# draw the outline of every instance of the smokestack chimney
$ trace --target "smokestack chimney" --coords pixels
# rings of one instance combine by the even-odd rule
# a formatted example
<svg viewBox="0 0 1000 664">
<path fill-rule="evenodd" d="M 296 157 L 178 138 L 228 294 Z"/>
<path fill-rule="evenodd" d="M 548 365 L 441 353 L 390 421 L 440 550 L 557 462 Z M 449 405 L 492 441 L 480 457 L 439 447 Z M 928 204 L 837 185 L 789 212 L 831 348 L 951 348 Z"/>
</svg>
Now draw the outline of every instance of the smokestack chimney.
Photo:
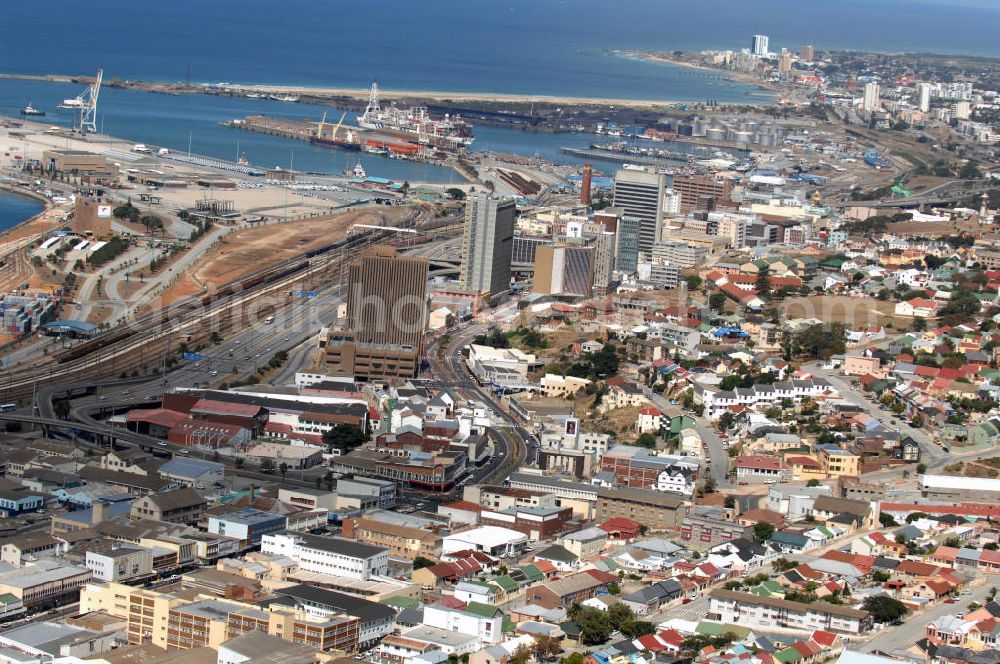
<svg viewBox="0 0 1000 664">
<path fill-rule="evenodd" d="M 581 204 L 590 206 L 591 198 L 592 174 L 592 165 L 588 163 L 583 166 L 583 173 L 581 187 L 581 195 L 580 200 Z"/>
<path fill-rule="evenodd" d="M 105 520 L 108 503 L 102 500 L 98 500 L 92 504 L 92 525 L 97 525 Z"/>
</svg>

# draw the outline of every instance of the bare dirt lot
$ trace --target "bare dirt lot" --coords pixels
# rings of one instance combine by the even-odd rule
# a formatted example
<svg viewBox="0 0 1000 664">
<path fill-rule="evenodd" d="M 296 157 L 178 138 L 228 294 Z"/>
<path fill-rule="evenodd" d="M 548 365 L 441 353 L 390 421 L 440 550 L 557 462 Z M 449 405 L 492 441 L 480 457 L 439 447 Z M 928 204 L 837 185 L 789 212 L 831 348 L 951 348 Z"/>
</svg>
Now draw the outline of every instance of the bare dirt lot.
<svg viewBox="0 0 1000 664">
<path fill-rule="evenodd" d="M 266 265 L 289 259 L 301 253 L 343 238 L 352 224 L 393 225 L 409 212 L 409 208 L 386 208 L 378 211 L 366 210 L 352 211 L 332 216 L 280 224 L 272 224 L 239 231 L 227 237 L 223 243 L 210 250 L 191 268 L 185 271 L 164 295 L 160 304 L 164 306 L 184 297 L 202 292 L 205 286 L 211 288 L 238 278 Z"/>
<path fill-rule="evenodd" d="M 855 326 L 878 324 L 884 325 L 889 322 L 899 325 L 904 319 L 897 321 L 893 315 L 895 303 L 867 297 L 829 296 L 812 296 L 807 298 L 803 297 L 790 298 L 781 303 L 780 307 L 787 318 L 814 318 L 827 323 L 843 323 Z"/>
</svg>

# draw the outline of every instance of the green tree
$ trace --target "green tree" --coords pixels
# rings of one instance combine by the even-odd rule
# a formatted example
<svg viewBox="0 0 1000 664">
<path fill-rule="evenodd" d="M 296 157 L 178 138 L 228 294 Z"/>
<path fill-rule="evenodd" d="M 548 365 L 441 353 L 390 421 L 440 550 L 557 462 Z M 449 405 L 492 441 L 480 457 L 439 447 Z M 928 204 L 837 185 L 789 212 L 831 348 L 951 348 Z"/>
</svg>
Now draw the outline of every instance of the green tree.
<svg viewBox="0 0 1000 664">
<path fill-rule="evenodd" d="M 445 190 L 445 193 L 450 197 L 456 200 L 465 200 L 466 196 L 465 190 L 456 187 L 452 187 Z"/>
<path fill-rule="evenodd" d="M 547 662 L 552 661 L 557 658 L 562 651 L 560 639 L 549 635 L 535 635 L 534 642 L 531 646 L 531 651 L 537 662 Z"/>
<path fill-rule="evenodd" d="M 145 215 L 141 217 L 140 222 L 151 235 L 156 230 L 163 228 L 163 223 L 161 219 L 154 215 Z"/>
<path fill-rule="evenodd" d="M 755 283 L 755 289 L 760 296 L 764 298 L 771 289 L 770 286 L 770 267 L 762 267 L 758 272 Z"/>
<path fill-rule="evenodd" d="M 884 595 L 876 595 L 866 598 L 861 608 L 871 614 L 876 622 L 881 623 L 895 622 L 905 616 L 907 612 L 905 605 L 898 600 Z"/>
<path fill-rule="evenodd" d="M 436 562 L 426 557 L 421 556 L 414 557 L 413 566 L 414 571 L 415 570 L 433 566 Z"/>
<path fill-rule="evenodd" d="M 820 485 L 820 481 L 817 479 L 813 478 L 813 479 L 808 480 L 807 485 L 809 487 L 817 487 Z"/>
<path fill-rule="evenodd" d="M 718 427 L 720 431 L 727 431 L 733 428 L 735 424 L 735 415 L 731 412 L 727 410 L 720 415 L 718 422 Z"/>
<path fill-rule="evenodd" d="M 918 463 L 916 467 L 916 471 L 918 474 L 922 474 L 926 473 L 927 469 L 927 465 L 924 463 Z"/>
<path fill-rule="evenodd" d="M 71 405 L 68 399 L 64 398 L 53 400 L 52 404 L 54 413 L 57 419 L 65 420 L 68 419 L 71 409 Z"/>
<path fill-rule="evenodd" d="M 561 660 L 560 664 L 583 664 L 584 660 L 584 655 L 580 652 L 574 652 Z"/>
<path fill-rule="evenodd" d="M 709 296 L 709 305 L 711 309 L 721 312 L 722 311 L 726 301 L 726 296 L 721 293 L 714 293 Z"/>
<path fill-rule="evenodd" d="M 686 284 L 688 290 L 696 290 L 701 287 L 702 283 L 702 279 L 697 275 L 690 275 L 686 277 Z"/>
<path fill-rule="evenodd" d="M 727 632 L 720 635 L 712 636 L 697 634 L 687 637 L 683 641 L 681 646 L 682 650 L 693 655 L 697 654 L 709 646 L 716 650 L 723 649 L 735 641 L 738 637 L 735 633 Z"/>
<path fill-rule="evenodd" d="M 882 527 L 890 527 L 898 525 L 895 519 L 891 513 L 881 512 L 879 517 L 880 523 Z"/>
<path fill-rule="evenodd" d="M 965 163 L 959 172 L 959 179 L 980 179 L 984 176 L 978 166 L 978 162 L 971 159 Z"/>
<path fill-rule="evenodd" d="M 641 434 L 636 440 L 634 445 L 650 449 L 656 449 L 658 438 L 655 434 L 648 432 Z"/>
<path fill-rule="evenodd" d="M 631 608 L 624 604 L 620 603 L 616 603 L 609 607 L 607 614 L 610 625 L 613 630 L 617 630 L 625 633 L 623 627 L 629 623 L 635 621 L 635 615 Z"/>
<path fill-rule="evenodd" d="M 287 462 L 282 462 L 278 468 L 281 475 L 281 480 L 283 484 L 289 468 Z"/>
<path fill-rule="evenodd" d="M 508 660 L 509 664 L 527 664 L 531 661 L 532 655 L 531 649 L 527 646 L 522 644 L 515 650 Z"/>
<path fill-rule="evenodd" d="M 772 568 L 777 572 L 783 572 L 794 568 L 798 566 L 798 563 L 783 557 L 775 559 L 772 563 Z"/>
<path fill-rule="evenodd" d="M 329 450 L 338 449 L 342 453 L 346 453 L 362 445 L 366 440 L 366 436 L 360 427 L 350 424 L 336 424 L 329 430 L 323 433 L 323 443 Z"/>
<path fill-rule="evenodd" d="M 754 524 L 754 535 L 755 539 L 759 544 L 769 540 L 775 531 L 774 525 L 767 522 L 761 521 Z"/>
<path fill-rule="evenodd" d="M 582 607 L 575 619 L 581 630 L 581 642 L 585 645 L 597 645 L 605 643 L 609 637 L 612 630 L 608 615 L 601 611 L 590 607 Z"/>
</svg>

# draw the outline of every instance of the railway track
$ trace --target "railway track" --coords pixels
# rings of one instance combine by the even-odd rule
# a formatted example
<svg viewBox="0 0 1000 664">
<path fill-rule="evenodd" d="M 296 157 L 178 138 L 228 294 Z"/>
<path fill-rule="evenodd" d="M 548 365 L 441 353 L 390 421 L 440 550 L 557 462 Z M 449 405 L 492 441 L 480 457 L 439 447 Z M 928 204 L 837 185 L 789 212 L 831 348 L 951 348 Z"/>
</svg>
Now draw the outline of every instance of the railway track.
<svg viewBox="0 0 1000 664">
<path fill-rule="evenodd" d="M 387 231 L 366 231 L 302 254 L 279 265 L 261 268 L 235 281 L 223 285 L 213 292 L 185 299 L 160 310 L 139 316 L 127 325 L 109 331 L 56 356 L 52 363 L 34 365 L 0 375 L 0 393 L 4 402 L 15 402 L 31 395 L 38 382 L 74 382 L 87 378 L 97 381 L 139 369 L 144 364 L 176 351 L 184 343 L 189 349 L 207 343 L 213 333 L 222 335 L 248 321 L 248 314 L 253 314 L 255 300 L 294 289 L 296 284 L 321 276 L 333 267 L 336 258 L 364 245 L 388 237 Z"/>
</svg>

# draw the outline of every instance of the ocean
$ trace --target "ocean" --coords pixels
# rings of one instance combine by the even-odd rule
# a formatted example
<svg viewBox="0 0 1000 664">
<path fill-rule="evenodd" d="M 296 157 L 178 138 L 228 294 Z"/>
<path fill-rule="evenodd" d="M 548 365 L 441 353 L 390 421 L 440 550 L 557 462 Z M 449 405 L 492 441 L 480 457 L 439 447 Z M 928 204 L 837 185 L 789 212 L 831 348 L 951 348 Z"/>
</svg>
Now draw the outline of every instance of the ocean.
<svg viewBox="0 0 1000 664">
<path fill-rule="evenodd" d="M 39 213 L 43 208 L 42 204 L 34 199 L 18 195 L 14 195 L 0 189 L 0 231 L 5 231 L 30 218 Z"/>
<path fill-rule="evenodd" d="M 757 0 L 621 0 L 612 4 L 590 0 L 514 0 L 474 3 L 452 0 L 415 3 L 393 0 L 349 4 L 286 0 L 278 4 L 261 0 L 176 0 L 170 3 L 138 3 L 133 0 L 105 0 L 81 15 L 78 3 L 56 0 L 46 3 L 7 3 L 0 26 L 0 72 L 87 74 L 104 67 L 105 78 L 323 86 L 366 87 L 376 78 L 384 89 L 459 91 L 730 102 L 759 100 L 768 93 L 712 73 L 618 56 L 613 50 L 744 48 L 754 33 L 769 34 L 772 51 L 812 43 L 818 48 L 945 52 L 996 56 L 995 35 L 1000 29 L 1000 5 L 989 0 Z M 218 121 L 257 113 L 319 120 L 326 107 L 199 95 L 169 96 L 106 88 L 100 94 L 99 127 L 107 134 L 143 143 L 227 159 L 243 154 L 256 166 L 278 166 L 337 174 L 355 166 L 358 154 L 220 127 Z M 559 147 L 587 147 L 596 137 L 585 134 L 535 134 L 507 128 L 476 126 L 473 150 L 499 150 L 577 165 L 583 161 L 560 153 Z M 16 116 L 28 101 L 47 111 L 46 124 L 70 125 L 69 113 L 55 109 L 60 100 L 80 93 L 82 86 L 0 79 L 0 113 Z M 451 169 L 363 154 L 359 158 L 369 174 L 399 180 L 451 183 L 460 180 Z M 595 163 L 596 168 L 611 172 L 615 164 Z"/>
<path fill-rule="evenodd" d="M 305 0 L 175 0 L 171 2 L 104 1 L 82 8 L 78 1 L 6 2 L 0 22 L 0 72 L 88 74 L 102 67 L 107 77 L 296 85 L 366 87 L 376 78 L 385 89 L 465 91 L 629 98 L 740 101 L 751 89 L 670 65 L 634 61 L 608 53 L 609 49 L 746 49 L 754 33 L 769 34 L 772 51 L 811 43 L 820 48 L 947 52 L 999 56 L 995 36 L 1000 29 L 1000 3 L 987 0 L 643 0 L 503 0 L 496 2 L 386 0 L 346 3 Z"/>
</svg>

